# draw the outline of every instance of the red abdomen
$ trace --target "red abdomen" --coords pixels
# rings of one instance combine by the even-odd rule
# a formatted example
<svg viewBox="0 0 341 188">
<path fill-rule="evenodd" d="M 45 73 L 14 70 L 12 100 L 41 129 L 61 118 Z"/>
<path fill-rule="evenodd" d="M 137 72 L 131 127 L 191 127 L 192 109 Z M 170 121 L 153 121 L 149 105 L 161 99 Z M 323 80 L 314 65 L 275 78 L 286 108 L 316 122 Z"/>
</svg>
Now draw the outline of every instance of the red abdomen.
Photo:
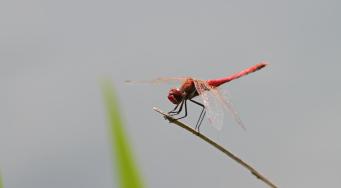
<svg viewBox="0 0 341 188">
<path fill-rule="evenodd" d="M 248 74 L 254 72 L 263 68 L 268 64 L 264 61 L 260 63 L 246 69 L 240 72 L 234 74 L 230 76 L 222 78 L 211 80 L 207 80 L 208 84 L 213 87 L 217 87 L 223 84 L 231 81 L 235 79 L 239 78 Z"/>
</svg>

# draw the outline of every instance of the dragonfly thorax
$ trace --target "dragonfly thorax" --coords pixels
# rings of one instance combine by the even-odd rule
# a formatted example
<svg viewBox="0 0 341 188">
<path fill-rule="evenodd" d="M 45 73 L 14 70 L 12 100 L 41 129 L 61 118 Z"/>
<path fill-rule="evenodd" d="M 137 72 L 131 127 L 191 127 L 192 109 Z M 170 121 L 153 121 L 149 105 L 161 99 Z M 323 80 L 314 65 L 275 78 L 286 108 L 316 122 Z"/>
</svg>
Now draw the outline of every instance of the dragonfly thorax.
<svg viewBox="0 0 341 188">
<path fill-rule="evenodd" d="M 168 98 L 173 104 L 177 104 L 181 103 L 184 97 L 183 92 L 182 92 L 177 88 L 174 88 L 170 89 L 170 90 L 168 94 Z"/>
</svg>

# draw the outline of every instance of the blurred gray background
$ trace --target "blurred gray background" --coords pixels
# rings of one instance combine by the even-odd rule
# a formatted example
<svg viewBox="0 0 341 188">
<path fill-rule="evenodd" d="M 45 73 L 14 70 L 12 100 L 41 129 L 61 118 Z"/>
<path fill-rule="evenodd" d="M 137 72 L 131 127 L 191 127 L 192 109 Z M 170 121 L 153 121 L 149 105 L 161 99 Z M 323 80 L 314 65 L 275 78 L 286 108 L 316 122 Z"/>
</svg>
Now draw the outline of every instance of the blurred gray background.
<svg viewBox="0 0 341 188">
<path fill-rule="evenodd" d="M 99 80 L 103 77 L 111 78 L 118 93 L 120 104 L 137 160 L 147 186 L 151 188 L 190 187 L 267 187 L 246 170 L 205 143 L 181 129 L 170 125 L 162 117 L 152 110 L 153 105 L 169 111 L 173 106 L 166 98 L 170 85 L 125 84 L 124 80 L 143 80 L 156 78 L 160 76 L 193 76 L 204 80 L 228 75 L 267 59 L 271 65 L 260 71 L 224 86 L 229 92 L 232 100 L 247 128 L 246 133 L 227 116 L 223 131 L 217 131 L 204 122 L 202 131 L 254 166 L 281 187 L 340 187 L 341 150 L 340 83 L 341 55 L 341 14 L 339 1 L 155 1 L 114 1 L 98 0 L 42 1 L 2 0 L 0 6 L 0 167 L 6 188 L 70 188 L 117 187 L 112 163 L 104 108 Z M 184 121 L 193 125 L 200 111 L 196 106 L 190 105 L 190 117 Z"/>
</svg>

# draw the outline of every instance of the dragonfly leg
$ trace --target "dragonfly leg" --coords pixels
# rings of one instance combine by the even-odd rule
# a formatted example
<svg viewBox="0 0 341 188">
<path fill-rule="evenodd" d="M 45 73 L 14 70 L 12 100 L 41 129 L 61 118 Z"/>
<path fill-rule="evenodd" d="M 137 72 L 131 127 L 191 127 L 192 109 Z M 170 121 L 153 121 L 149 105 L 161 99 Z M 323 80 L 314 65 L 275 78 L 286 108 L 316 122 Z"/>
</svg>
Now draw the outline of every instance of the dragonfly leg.
<svg viewBox="0 0 341 188">
<path fill-rule="evenodd" d="M 202 116 L 201 115 L 201 119 L 199 123 L 197 129 L 199 133 L 200 131 L 200 127 L 204 118 L 206 114 L 206 110 L 204 110 L 204 112 Z"/>
<path fill-rule="evenodd" d="M 179 107 L 181 103 L 179 104 L 177 104 L 174 108 L 174 109 L 168 112 L 168 114 L 177 113 L 179 112 L 176 111 L 178 107 Z"/>
<path fill-rule="evenodd" d="M 176 120 L 182 119 L 186 117 L 187 117 L 187 100 L 184 100 L 183 102 L 185 111 L 185 115 L 179 118 L 176 118 Z M 181 107 L 182 109 L 182 106 Z"/>
<path fill-rule="evenodd" d="M 173 116 L 178 115 L 182 110 L 184 103 L 184 102 L 183 100 L 180 104 L 176 105 L 176 106 L 172 111 L 168 112 L 168 115 Z M 176 112 L 175 110 L 179 107 L 179 108 Z"/>
<path fill-rule="evenodd" d="M 199 133 L 199 129 L 202 122 L 206 113 L 206 109 L 204 105 L 198 102 L 191 99 L 190 100 L 190 101 L 202 107 L 202 110 L 199 117 L 195 127 L 195 130 L 198 130 Z"/>
</svg>

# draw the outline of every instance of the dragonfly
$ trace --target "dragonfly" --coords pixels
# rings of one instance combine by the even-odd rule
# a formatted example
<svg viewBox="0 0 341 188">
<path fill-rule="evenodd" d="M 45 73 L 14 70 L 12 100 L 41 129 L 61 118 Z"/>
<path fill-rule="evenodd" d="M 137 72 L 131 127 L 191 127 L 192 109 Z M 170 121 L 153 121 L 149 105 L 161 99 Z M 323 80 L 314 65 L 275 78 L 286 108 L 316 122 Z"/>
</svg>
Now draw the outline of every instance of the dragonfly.
<svg viewBox="0 0 341 188">
<path fill-rule="evenodd" d="M 200 132 L 200 127 L 202 123 L 205 116 L 208 116 L 208 120 L 216 129 L 221 129 L 224 111 L 229 111 L 232 116 L 239 126 L 240 125 L 244 130 L 245 127 L 241 119 L 229 100 L 221 91 L 219 87 L 224 84 L 264 68 L 268 63 L 263 61 L 241 71 L 225 77 L 214 79 L 204 80 L 196 79 L 192 77 L 169 77 L 171 78 L 164 77 L 158 78 L 148 82 L 156 83 L 179 82 L 181 83 L 180 87 L 175 88 L 171 88 L 168 93 L 168 100 L 176 106 L 170 111 L 168 113 L 169 116 L 173 116 L 175 120 L 179 120 L 187 117 L 188 113 L 187 102 L 189 101 L 201 108 L 200 114 L 195 126 L 196 131 Z M 202 104 L 193 98 L 200 97 L 202 100 Z M 183 110 L 184 110 L 184 114 L 180 115 Z M 125 82 L 133 82 L 129 80 Z"/>
</svg>

